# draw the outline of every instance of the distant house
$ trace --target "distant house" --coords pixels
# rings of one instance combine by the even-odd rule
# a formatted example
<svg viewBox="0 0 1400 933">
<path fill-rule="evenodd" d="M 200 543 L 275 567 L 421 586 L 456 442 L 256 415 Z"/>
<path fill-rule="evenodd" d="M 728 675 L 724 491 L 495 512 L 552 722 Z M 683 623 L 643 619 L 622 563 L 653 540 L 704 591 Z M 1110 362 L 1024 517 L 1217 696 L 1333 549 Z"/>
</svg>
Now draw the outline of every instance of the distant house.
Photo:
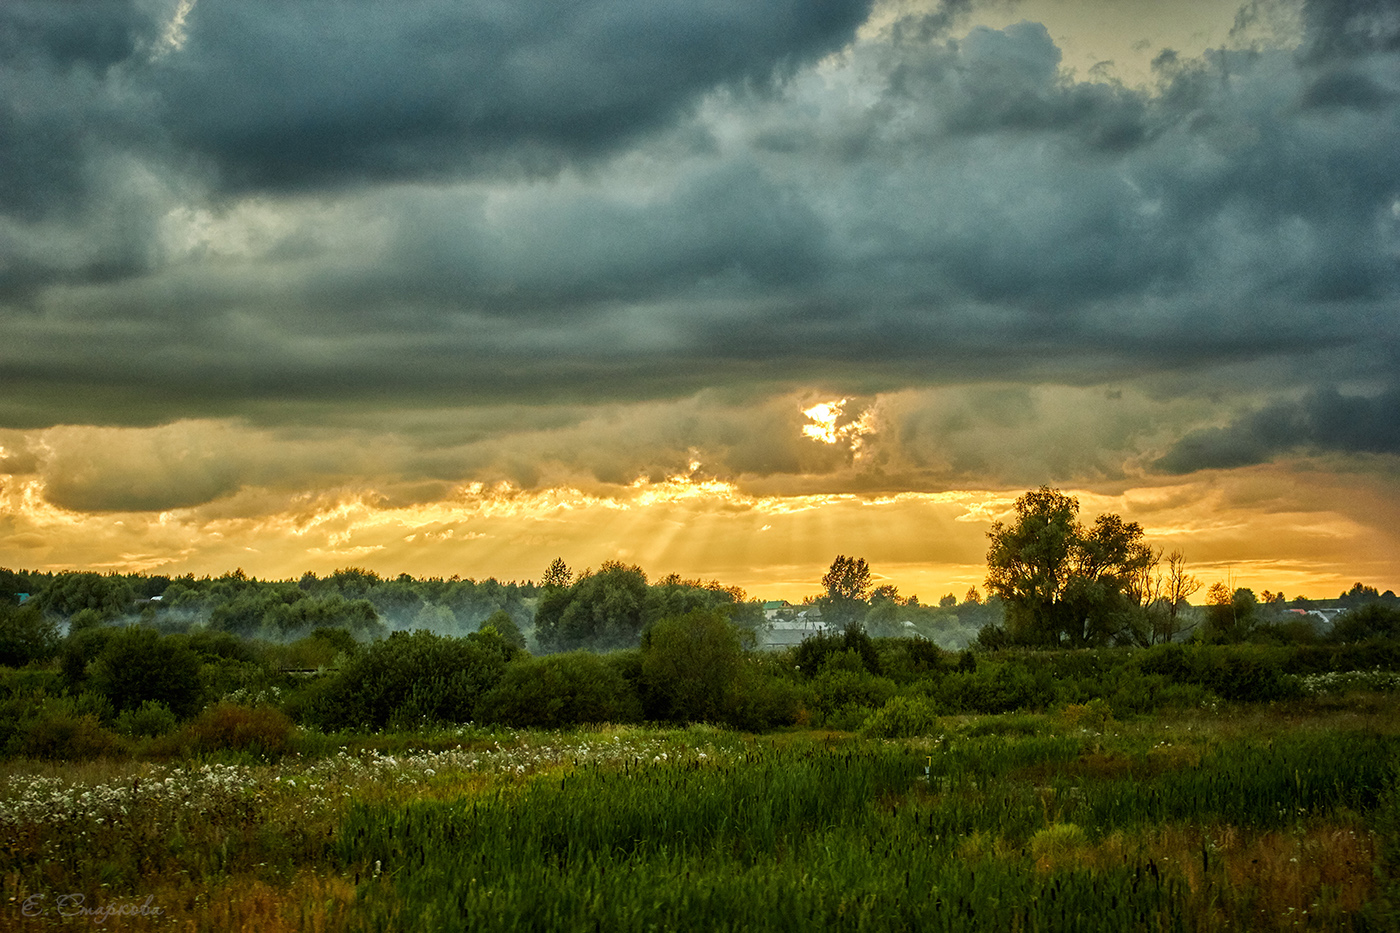
<svg viewBox="0 0 1400 933">
<path fill-rule="evenodd" d="M 770 619 L 760 640 L 759 648 L 778 649 L 799 645 L 805 639 L 818 634 L 830 634 L 834 632 L 833 628 L 823 620 L 819 607 L 799 608 L 789 606 L 787 611 L 782 614 L 775 612 L 773 616 L 767 616 L 767 604 L 765 604 L 765 615 Z"/>
<path fill-rule="evenodd" d="M 772 621 L 781 615 L 792 611 L 794 608 L 792 604 L 786 600 L 768 600 L 763 605 L 763 611 L 765 620 Z"/>
</svg>

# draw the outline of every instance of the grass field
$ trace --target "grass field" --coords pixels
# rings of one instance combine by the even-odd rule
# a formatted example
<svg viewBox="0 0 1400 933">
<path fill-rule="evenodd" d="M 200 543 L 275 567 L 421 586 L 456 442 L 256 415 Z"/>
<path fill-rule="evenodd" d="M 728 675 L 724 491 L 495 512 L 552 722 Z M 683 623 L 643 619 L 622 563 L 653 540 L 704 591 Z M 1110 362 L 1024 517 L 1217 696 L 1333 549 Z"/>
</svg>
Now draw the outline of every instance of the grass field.
<svg viewBox="0 0 1400 933">
<path fill-rule="evenodd" d="M 1388 930 L 1400 926 L 1400 704 L 1394 694 L 1361 694 L 1338 700 L 1206 708 L 1118 722 L 1098 711 L 1073 706 L 1056 713 L 941 718 L 929 734 L 887 741 L 841 732 L 788 731 L 755 736 L 699 726 L 681 730 L 610 727 L 555 733 L 457 729 L 418 734 L 302 736 L 297 753 L 271 761 L 218 752 L 193 760 L 99 761 L 75 764 L 12 761 L 0 766 L 0 927 L 204 930 L 819 929 L 854 930 Z"/>
</svg>

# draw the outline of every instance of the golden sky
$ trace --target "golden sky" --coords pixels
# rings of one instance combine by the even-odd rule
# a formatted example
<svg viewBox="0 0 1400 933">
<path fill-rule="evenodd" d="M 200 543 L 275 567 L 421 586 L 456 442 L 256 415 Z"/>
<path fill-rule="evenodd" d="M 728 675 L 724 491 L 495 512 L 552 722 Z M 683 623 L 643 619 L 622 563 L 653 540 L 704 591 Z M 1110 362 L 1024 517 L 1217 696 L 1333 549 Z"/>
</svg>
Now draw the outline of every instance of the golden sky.
<svg viewBox="0 0 1400 933">
<path fill-rule="evenodd" d="M 290 576 L 354 565 L 391 573 L 530 580 L 557 556 L 577 570 L 615 559 L 793 600 L 814 593 L 836 554 L 865 556 L 881 579 L 927 601 L 982 583 L 987 531 L 1024 491 L 1048 484 L 1079 498 L 1085 519 L 1109 510 L 1141 523 L 1153 545 L 1182 550 L 1199 577 L 1298 595 L 1332 597 L 1355 582 L 1400 589 L 1400 92 L 1400 27 L 1387 3 L 1334 0 L 983 0 L 682 3 L 624 0 L 497 5 L 449 0 L 287 5 L 276 0 L 159 0 L 147 4 L 49 5 L 42 17 L 0 8 L 0 106 L 14 124 L 0 148 L 0 567 Z"/>
</svg>

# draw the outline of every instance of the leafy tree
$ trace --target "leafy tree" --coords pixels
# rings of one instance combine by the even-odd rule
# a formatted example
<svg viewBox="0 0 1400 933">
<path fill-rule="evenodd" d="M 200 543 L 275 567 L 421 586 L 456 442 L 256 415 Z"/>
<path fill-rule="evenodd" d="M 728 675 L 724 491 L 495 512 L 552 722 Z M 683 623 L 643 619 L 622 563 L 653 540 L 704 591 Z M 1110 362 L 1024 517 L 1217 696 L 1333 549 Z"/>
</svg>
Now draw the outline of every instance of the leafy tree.
<svg viewBox="0 0 1400 933">
<path fill-rule="evenodd" d="M 1258 601 L 1253 591 L 1247 588 L 1237 588 L 1232 591 L 1227 584 L 1217 582 L 1208 589 L 1204 641 L 1215 643 L 1235 643 L 1245 641 L 1254 631 L 1259 622 L 1258 613 Z"/>
<path fill-rule="evenodd" d="M 739 634 L 721 610 L 695 610 L 682 616 L 663 619 L 646 629 L 642 641 L 642 673 L 647 713 L 653 718 L 675 721 L 719 722 L 726 717 L 734 702 L 734 692 L 742 664 L 742 651 Z"/>
<path fill-rule="evenodd" d="M 496 632 L 478 632 L 463 638 L 445 637 L 421 630 L 413 633 L 395 632 L 356 655 L 335 676 L 320 698 L 319 708 L 311 714 L 318 724 L 328 728 L 410 726 L 424 722 L 471 722 L 480 697 L 498 682 L 513 651 Z"/>
<path fill-rule="evenodd" d="M 1400 639 L 1400 609 L 1384 606 L 1376 601 L 1357 608 L 1347 610 L 1336 618 L 1327 640 L 1334 642 L 1353 642 L 1375 638 Z"/>
<path fill-rule="evenodd" d="M 497 632 L 509 647 L 522 652 L 526 647 L 525 639 L 513 617 L 507 612 L 499 609 L 482 624 L 482 632 L 489 628 Z"/>
<path fill-rule="evenodd" d="M 69 617 L 84 609 L 91 609 L 97 612 L 103 620 L 118 618 L 132 611 L 135 594 L 129 582 L 122 577 L 86 572 L 58 574 L 33 600 L 43 612 Z"/>
<path fill-rule="evenodd" d="M 500 723 L 519 728 L 554 728 L 589 723 L 618 723 L 639 721 L 642 716 L 641 704 L 635 692 L 619 671 L 601 656 L 587 652 L 572 652 L 540 658 L 522 658 L 509 664 L 499 682 L 482 697 L 478 716 L 483 722 Z"/>
<path fill-rule="evenodd" d="M 45 661 L 57 655 L 60 642 L 57 625 L 36 608 L 29 606 L 16 606 L 5 600 L 0 600 L 0 666 L 21 667 L 33 661 Z"/>
<path fill-rule="evenodd" d="M 646 574 L 641 568 L 609 560 L 596 574 L 584 572 L 568 591 L 547 587 L 541 599 L 536 618 L 536 637 L 541 647 L 549 651 L 564 651 L 587 647 L 602 650 L 637 646 L 647 618 L 648 589 Z"/>
<path fill-rule="evenodd" d="M 556 557 L 550 564 L 543 574 L 540 583 L 540 588 L 567 588 L 571 586 L 573 581 L 573 575 L 562 557 Z"/>
<path fill-rule="evenodd" d="M 822 601 L 823 614 L 831 618 L 834 623 L 843 627 L 850 627 L 860 620 L 872 588 L 872 573 L 865 559 L 838 555 L 822 579 L 826 594 Z"/>
<path fill-rule="evenodd" d="M 116 712 L 137 709 L 148 700 L 162 703 L 179 717 L 192 716 L 202 705 L 203 685 L 200 677 L 202 662 L 182 636 L 164 636 L 140 626 L 114 630 L 88 671 L 91 687 L 110 701 Z"/>
<path fill-rule="evenodd" d="M 1114 514 L 1099 515 L 1091 529 L 1078 522 L 1079 501 L 1047 486 L 1021 496 L 1016 503 L 1017 520 L 1009 526 L 998 521 L 989 532 L 987 588 L 1006 602 L 1006 636 L 1015 644 L 1080 647 L 1138 640 L 1134 625 L 1140 618 L 1129 592 L 1132 581 L 1154 557 L 1144 542 L 1140 524 L 1126 522 Z"/>
</svg>

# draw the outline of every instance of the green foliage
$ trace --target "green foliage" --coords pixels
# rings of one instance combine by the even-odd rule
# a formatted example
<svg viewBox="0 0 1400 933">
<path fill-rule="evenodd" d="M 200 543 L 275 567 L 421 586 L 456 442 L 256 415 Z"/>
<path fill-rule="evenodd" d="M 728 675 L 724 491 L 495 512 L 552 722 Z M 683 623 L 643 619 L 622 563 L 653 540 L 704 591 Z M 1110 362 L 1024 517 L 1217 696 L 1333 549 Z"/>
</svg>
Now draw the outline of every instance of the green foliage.
<svg viewBox="0 0 1400 933">
<path fill-rule="evenodd" d="M 734 699 L 728 714 L 728 724 L 734 728 L 757 732 L 775 728 L 801 724 L 809 718 L 809 711 L 815 704 L 815 692 L 805 680 L 791 676 L 794 672 L 781 660 L 770 657 L 756 657 L 750 656 L 741 668 L 734 691 Z"/>
<path fill-rule="evenodd" d="M 896 696 L 869 716 L 862 727 L 861 733 L 867 737 L 891 739 L 896 738 L 908 738 L 930 735 L 940 731 L 941 724 L 936 705 L 930 698 L 917 696 Z"/>
<path fill-rule="evenodd" d="M 803 640 L 795 649 L 794 661 L 798 670 L 808 677 L 815 677 L 824 666 L 828 658 L 835 654 L 850 652 L 859 658 L 861 668 L 872 674 L 882 674 L 883 670 L 880 654 L 870 636 L 861 627 L 852 627 L 838 634 L 821 632 Z"/>
<path fill-rule="evenodd" d="M 1138 608 L 1130 595 L 1136 578 L 1154 562 L 1154 554 L 1143 541 L 1142 527 L 1112 514 L 1099 515 L 1091 529 L 1078 522 L 1079 501 L 1046 486 L 1021 496 L 1016 503 L 1017 520 L 1010 526 L 997 522 L 989 533 L 987 587 L 1005 600 L 1007 608 L 1005 629 L 988 633 L 988 643 L 1004 637 L 1011 644 L 1047 647 L 1140 643 L 1147 637 Z"/>
<path fill-rule="evenodd" d="M 1386 639 L 1400 642 L 1400 608 L 1390 607 L 1374 602 L 1346 611 L 1337 617 L 1327 637 L 1328 642 L 1340 643 L 1357 642 L 1372 639 Z"/>
<path fill-rule="evenodd" d="M 646 612 L 648 593 L 646 574 L 640 568 L 611 561 L 604 564 L 598 573 L 584 573 L 569 590 L 549 590 L 541 598 L 536 618 L 536 637 L 541 647 L 549 651 L 567 651 L 587 647 L 600 650 L 638 646 L 647 617 Z"/>
<path fill-rule="evenodd" d="M 865 559 L 838 555 L 821 581 L 826 593 L 820 602 L 824 616 L 837 627 L 846 628 L 857 624 L 864 614 L 873 584 L 871 571 Z"/>
<path fill-rule="evenodd" d="M 1054 703 L 1055 695 L 1053 679 L 1048 669 L 1042 666 L 1033 667 L 1018 661 L 1002 661 L 978 664 L 975 670 L 952 672 L 936 682 L 925 682 L 920 685 L 937 703 L 942 713 L 1003 713 L 1023 709 L 1043 709 Z"/>
<path fill-rule="evenodd" d="M 520 658 L 509 664 L 499 682 L 482 697 L 478 710 L 480 721 L 522 728 L 555 728 L 592 723 L 621 723 L 641 721 L 642 713 L 640 698 L 615 665 L 611 665 L 601 656 L 588 652 L 573 652 L 538 658 Z"/>
<path fill-rule="evenodd" d="M 523 651 L 526 647 L 525 639 L 513 617 L 504 610 L 498 610 L 489 617 L 482 625 L 482 629 L 491 628 L 499 634 L 507 645 L 516 650 Z"/>
<path fill-rule="evenodd" d="M 285 713 L 273 707 L 264 705 L 249 707 L 226 703 L 219 703 L 204 710 L 183 728 L 176 741 L 187 750 L 196 754 L 206 754 L 229 750 L 245 752 L 258 757 L 277 758 L 290 750 L 296 726 Z"/>
<path fill-rule="evenodd" d="M 79 761 L 119 754 L 122 750 L 121 744 L 112 733 L 102 727 L 97 717 L 92 715 L 75 715 L 58 712 L 45 712 L 29 725 L 21 738 L 17 751 L 20 756 L 52 761 Z"/>
<path fill-rule="evenodd" d="M 498 682 L 513 651 L 496 632 L 481 632 L 458 638 L 420 631 L 412 633 L 395 632 L 383 641 L 371 645 L 335 674 L 329 675 L 330 685 L 319 695 L 316 707 L 306 711 L 310 720 L 326 729 L 357 727 L 381 729 L 395 723 L 409 728 L 423 722 L 471 722 L 480 697 Z"/>
<path fill-rule="evenodd" d="M 39 610 L 69 618 L 83 609 L 91 609 L 104 621 L 118 618 L 133 611 L 135 592 L 128 580 L 121 576 L 86 573 L 62 573 L 53 578 L 41 592 L 32 597 L 31 601 Z"/>
<path fill-rule="evenodd" d="M 49 660 L 57 654 L 60 643 L 57 626 L 52 619 L 47 618 L 35 607 L 14 605 L 0 598 L 0 666 L 21 667 L 32 662 Z"/>
<path fill-rule="evenodd" d="M 179 724 L 178 718 L 163 702 L 152 700 L 145 700 L 138 709 L 123 711 L 114 718 L 113 725 L 114 730 L 124 735 L 132 737 L 156 737 L 172 732 Z"/>
<path fill-rule="evenodd" d="M 192 715 L 203 705 L 202 662 L 183 636 L 163 636 L 152 630 L 140 627 L 130 627 L 113 631 L 88 669 L 88 678 L 92 690 L 106 697 L 117 712 L 137 709 L 147 700 L 160 701 L 182 718 Z"/>
<path fill-rule="evenodd" d="M 644 703 L 649 718 L 677 722 L 721 722 L 728 718 L 735 705 L 735 692 L 742 660 L 739 634 L 723 612 L 716 610 L 695 610 L 678 617 L 663 619 L 648 628 L 642 638 L 642 679 Z"/>
<path fill-rule="evenodd" d="M 897 688 L 893 681 L 870 673 L 858 652 L 848 649 L 830 654 L 824 660 L 813 682 L 816 709 L 820 712 L 828 725 L 841 728 L 858 728 L 872 710 L 879 708 L 895 695 Z"/>
</svg>

